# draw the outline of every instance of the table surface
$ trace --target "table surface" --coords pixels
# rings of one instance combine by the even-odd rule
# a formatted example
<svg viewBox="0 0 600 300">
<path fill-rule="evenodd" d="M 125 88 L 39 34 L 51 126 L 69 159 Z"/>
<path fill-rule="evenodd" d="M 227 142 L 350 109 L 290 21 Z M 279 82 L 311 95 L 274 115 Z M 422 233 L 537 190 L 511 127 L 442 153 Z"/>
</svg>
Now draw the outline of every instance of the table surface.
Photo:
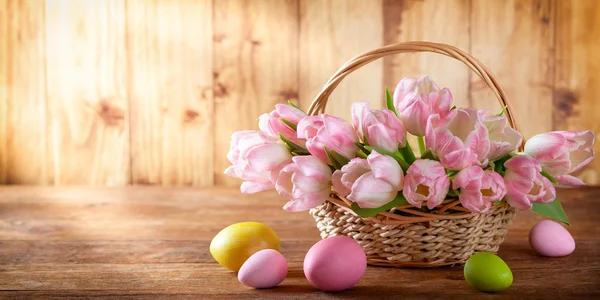
<svg viewBox="0 0 600 300">
<path fill-rule="evenodd" d="M 554 299 L 577 298 L 600 298 L 600 188 L 565 190 L 558 192 L 573 225 L 568 228 L 576 239 L 577 248 L 571 256 L 560 258 L 545 258 L 537 256 L 528 245 L 527 235 L 530 228 L 542 218 L 530 212 L 519 212 L 499 253 L 512 269 L 515 283 L 508 290 L 495 294 L 487 294 L 476 291 L 465 282 L 460 266 L 431 269 L 403 269 L 368 267 L 365 276 L 353 289 L 337 293 L 321 292 L 310 285 L 303 275 L 302 263 L 305 253 L 320 238 L 314 222 L 307 212 L 289 213 L 281 210 L 284 200 L 271 191 L 249 196 L 240 194 L 237 189 L 216 188 L 208 189 L 147 187 L 107 188 L 61 187 L 22 187 L 0 186 L 0 298 L 30 299 L 99 298 L 122 299 L 232 299 L 368 298 L 393 299 L 461 298 L 476 299 L 497 298 Z M 218 265 L 208 251 L 211 238 L 224 227 L 241 221 L 259 221 L 271 226 L 281 238 L 281 252 L 289 261 L 289 274 L 281 285 L 270 290 L 255 290 L 239 284 L 235 274 Z"/>
</svg>

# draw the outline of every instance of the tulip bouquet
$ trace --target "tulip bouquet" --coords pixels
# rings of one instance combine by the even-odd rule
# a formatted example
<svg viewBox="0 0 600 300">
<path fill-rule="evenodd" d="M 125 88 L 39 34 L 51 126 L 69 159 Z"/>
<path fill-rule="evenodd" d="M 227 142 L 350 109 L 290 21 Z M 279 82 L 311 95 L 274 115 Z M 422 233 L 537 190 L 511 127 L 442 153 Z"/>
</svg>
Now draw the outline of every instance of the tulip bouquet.
<svg viewBox="0 0 600 300">
<path fill-rule="evenodd" d="M 536 135 L 526 142 L 521 152 L 523 137 L 518 131 L 510 127 L 503 111 L 498 113 L 470 108 L 457 108 L 452 106 L 453 94 L 446 88 L 440 89 L 428 76 L 418 78 L 406 78 L 400 81 L 392 95 L 386 90 L 386 109 L 373 109 L 365 102 L 354 103 L 351 108 L 352 124 L 340 118 L 325 114 L 309 116 L 294 104 L 277 104 L 272 112 L 259 116 L 259 131 L 247 130 L 233 133 L 227 157 L 232 164 L 224 173 L 242 179 L 241 192 L 254 193 L 273 188 L 288 201 L 283 208 L 288 211 L 304 211 L 318 206 L 328 199 L 332 191 L 352 202 L 351 208 L 362 217 L 369 217 L 397 206 L 409 204 L 424 211 L 435 211 L 446 198 L 458 201 L 465 208 L 476 214 L 485 214 L 494 205 L 499 205 L 504 201 L 518 210 L 531 210 L 568 224 L 568 220 L 556 195 L 555 186 L 566 187 L 580 186 L 585 183 L 573 175 L 594 160 L 594 134 L 590 131 L 557 131 Z M 408 133 L 416 136 L 419 152 L 416 156 L 407 140 Z"/>
</svg>

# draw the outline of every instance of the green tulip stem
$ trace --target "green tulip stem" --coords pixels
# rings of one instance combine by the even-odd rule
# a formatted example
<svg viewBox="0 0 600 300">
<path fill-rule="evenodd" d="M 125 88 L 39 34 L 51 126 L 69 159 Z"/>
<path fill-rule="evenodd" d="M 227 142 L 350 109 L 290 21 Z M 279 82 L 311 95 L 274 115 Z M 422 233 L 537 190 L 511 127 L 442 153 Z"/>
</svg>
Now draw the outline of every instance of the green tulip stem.
<svg viewBox="0 0 600 300">
<path fill-rule="evenodd" d="M 418 147 L 420 155 L 422 156 L 426 151 L 425 143 L 424 138 L 423 136 L 417 136 Z"/>
</svg>

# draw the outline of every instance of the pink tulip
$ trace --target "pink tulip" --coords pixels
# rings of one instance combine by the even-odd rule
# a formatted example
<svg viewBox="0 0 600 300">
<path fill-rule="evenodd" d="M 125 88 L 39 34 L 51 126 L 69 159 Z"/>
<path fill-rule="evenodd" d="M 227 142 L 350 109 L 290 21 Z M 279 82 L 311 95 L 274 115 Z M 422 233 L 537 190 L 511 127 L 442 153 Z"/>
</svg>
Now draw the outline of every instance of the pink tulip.
<svg viewBox="0 0 600 300">
<path fill-rule="evenodd" d="M 354 127 L 364 142 L 377 149 L 382 149 L 391 152 L 396 152 L 400 146 L 404 148 L 406 139 L 406 131 L 402 123 L 391 110 L 386 109 L 378 110 L 373 110 L 369 108 L 369 103 L 365 102 L 357 102 L 352 105 L 352 119 Z"/>
<path fill-rule="evenodd" d="M 560 184 L 564 186 L 581 186 L 585 184 L 579 179 L 571 175 L 580 171 L 592 161 L 594 157 L 594 150 L 590 147 L 594 144 L 595 136 L 593 132 L 587 130 L 585 131 L 557 131 L 535 135 L 525 143 L 525 153 L 534 158 L 541 164 L 542 169 L 557 179 Z"/>
<path fill-rule="evenodd" d="M 426 143 L 439 158 L 443 166 L 451 170 L 460 170 L 476 164 L 487 164 L 486 157 L 490 148 L 490 143 L 488 130 L 484 125 L 482 121 L 483 115 L 474 109 L 454 109 L 449 114 L 446 119 L 441 119 L 438 115 L 434 115 L 428 120 L 427 133 L 425 137 Z"/>
<path fill-rule="evenodd" d="M 531 209 L 533 203 L 550 203 L 554 201 L 556 197 L 555 189 L 551 182 L 545 177 L 541 175 L 542 169 L 540 163 L 533 158 L 525 155 L 519 155 L 507 160 L 504 165 L 507 169 L 504 176 L 504 179 L 507 191 L 505 198 L 508 204 L 520 210 L 524 210 Z"/>
<path fill-rule="evenodd" d="M 427 202 L 427 208 L 432 209 L 443 202 L 448 192 L 450 184 L 450 180 L 443 166 L 437 161 L 424 159 L 422 160 L 417 160 L 408 168 L 404 181 L 403 190 L 403 194 L 409 203 L 416 207 L 420 208 L 423 202 Z"/>
<path fill-rule="evenodd" d="M 273 137 L 279 138 L 279 134 L 283 135 L 288 140 L 299 145 L 304 145 L 305 141 L 301 139 L 297 138 L 297 132 L 280 119 L 283 118 L 292 123 L 297 125 L 299 121 L 307 115 L 304 112 L 290 105 L 282 104 L 276 104 L 274 110 L 268 114 L 262 114 L 259 118 L 259 129 Z"/>
<path fill-rule="evenodd" d="M 298 123 L 297 130 L 297 136 L 298 138 L 307 140 L 306 145 L 308 151 L 313 155 L 317 157 L 327 164 L 330 164 L 324 149 L 326 146 L 330 151 L 334 151 L 349 159 L 355 157 L 358 149 L 355 143 L 358 142 L 358 137 L 351 124 L 340 118 L 325 114 L 315 116 L 309 116 L 304 118 Z"/>
<path fill-rule="evenodd" d="M 280 195 L 289 200 L 283 208 L 285 211 L 295 212 L 307 210 L 316 207 L 324 202 L 329 196 L 331 189 L 330 181 L 332 173 L 329 167 L 316 157 L 312 156 L 296 156 L 292 158 L 293 163 L 289 164 L 282 169 L 276 184 L 276 189 Z"/>
<path fill-rule="evenodd" d="M 292 161 L 292 156 L 284 144 L 277 139 L 269 136 L 263 132 L 251 130 L 235 132 L 232 136 L 230 145 L 230 149 L 226 157 L 233 164 L 225 170 L 225 174 L 234 177 L 240 178 L 245 181 L 241 186 L 241 193 L 251 194 L 273 188 L 281 169 Z"/>
<path fill-rule="evenodd" d="M 486 157 L 488 160 L 496 160 L 516 151 L 523 141 L 521 134 L 516 130 L 508 126 L 507 117 L 494 115 L 486 111 L 480 111 L 480 114 L 484 115 L 483 119 L 483 123 L 488 130 L 490 142 L 490 149 Z"/>
<path fill-rule="evenodd" d="M 367 159 L 358 158 L 354 158 L 340 170 L 335 171 L 332 177 L 333 187 L 339 195 L 357 203 L 361 208 L 374 208 L 379 207 L 388 203 L 394 199 L 402 188 L 403 176 L 403 172 L 396 160 L 389 156 L 383 155 L 373 150 Z"/>
<path fill-rule="evenodd" d="M 453 189 L 460 189 L 459 199 L 464 207 L 476 213 L 487 213 L 493 202 L 500 200 L 506 195 L 506 187 L 503 179 L 501 175 L 491 170 L 484 170 L 478 166 L 472 166 L 460 171 L 453 180 Z"/>
<path fill-rule="evenodd" d="M 441 90 L 427 75 L 419 78 L 405 78 L 400 81 L 395 90 L 393 97 L 393 102 L 399 117 L 404 124 L 408 132 L 417 136 L 424 136 L 426 133 L 427 120 L 429 116 L 438 114 L 443 120 L 450 110 L 453 97 L 447 87 Z"/>
</svg>

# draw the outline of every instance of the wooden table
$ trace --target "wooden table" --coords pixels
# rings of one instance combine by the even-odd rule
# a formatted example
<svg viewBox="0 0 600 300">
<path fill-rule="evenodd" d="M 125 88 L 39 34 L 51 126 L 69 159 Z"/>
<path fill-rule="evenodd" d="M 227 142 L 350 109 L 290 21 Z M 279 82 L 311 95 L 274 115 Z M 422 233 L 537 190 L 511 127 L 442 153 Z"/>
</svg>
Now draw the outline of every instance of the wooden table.
<svg viewBox="0 0 600 300">
<path fill-rule="evenodd" d="M 577 242 L 577 250 L 569 258 L 540 258 L 530 249 L 527 239 L 528 230 L 542 218 L 529 212 L 519 213 L 499 254 L 512 269 L 514 276 L 513 287 L 499 294 L 485 294 L 472 289 L 462 277 L 462 266 L 437 269 L 400 269 L 369 267 L 363 279 L 351 290 L 333 294 L 319 291 L 311 286 L 304 277 L 302 270 L 303 257 L 312 244 L 319 240 L 319 234 L 309 213 L 289 213 L 281 210 L 284 200 L 271 191 L 250 196 L 240 194 L 237 189 L 210 189 L 137 187 L 106 189 L 100 188 L 0 187 L 0 298 L 21 299 L 107 298 L 114 299 L 288 299 L 311 298 L 335 299 L 339 298 L 420 299 L 445 297 L 466 299 L 506 298 L 543 299 L 600 298 L 600 189 L 562 190 L 559 194 L 573 223 L 569 228 Z M 211 238 L 222 228 L 240 221 L 258 221 L 270 225 L 282 239 L 281 251 L 289 261 L 289 275 L 279 287 L 268 290 L 253 290 L 240 284 L 233 273 L 221 267 L 213 260 L 208 251 Z"/>
</svg>

